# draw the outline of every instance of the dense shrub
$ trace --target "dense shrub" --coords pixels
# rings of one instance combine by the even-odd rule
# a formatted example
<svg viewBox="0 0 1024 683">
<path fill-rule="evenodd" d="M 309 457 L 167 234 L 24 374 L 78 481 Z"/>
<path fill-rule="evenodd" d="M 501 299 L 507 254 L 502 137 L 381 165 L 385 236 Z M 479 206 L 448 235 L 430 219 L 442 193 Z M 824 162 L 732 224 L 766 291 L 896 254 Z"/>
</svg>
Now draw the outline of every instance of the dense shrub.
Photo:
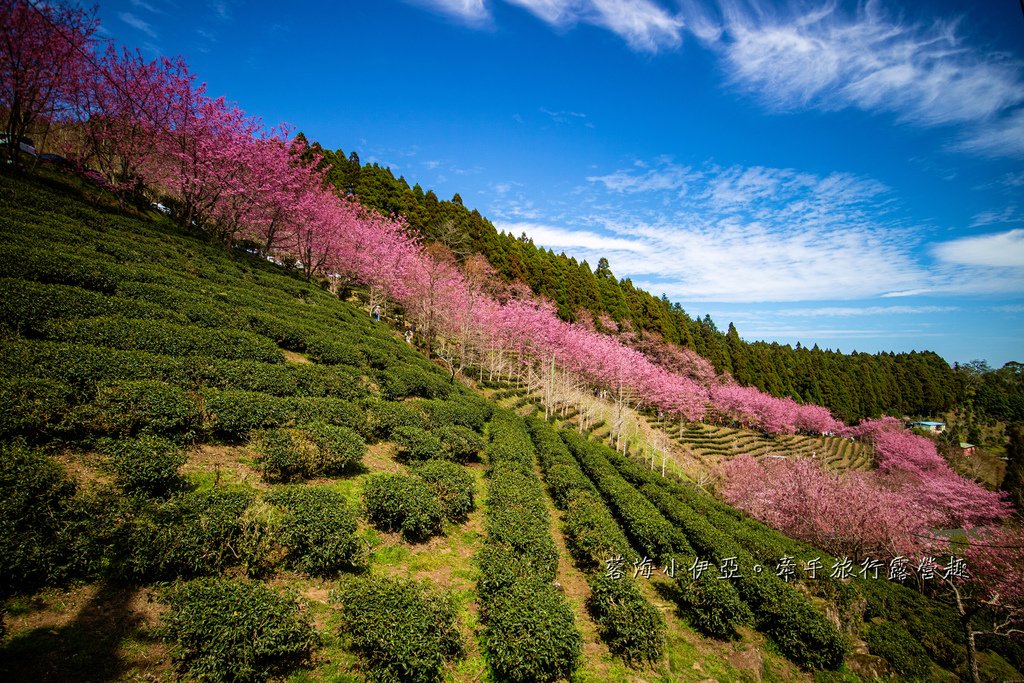
<svg viewBox="0 0 1024 683">
<path fill-rule="evenodd" d="M 318 458 L 316 474 L 328 476 L 340 474 L 354 469 L 361 465 L 363 457 L 366 451 L 366 443 L 360 435 L 348 427 L 318 422 L 304 426 L 318 450 Z"/>
<path fill-rule="evenodd" d="M 441 457 L 444 453 L 440 439 L 431 433 L 421 428 L 409 426 L 399 426 L 392 432 L 392 439 L 397 443 L 396 459 L 403 462 L 420 461 Z"/>
<path fill-rule="evenodd" d="M 32 247 L 5 245 L 0 248 L 0 259 L 4 263 L 6 276 L 45 283 L 65 284 L 112 294 L 122 272 L 116 265 L 108 263 L 108 258 L 97 254 L 89 254 L 87 249 L 78 254 L 72 254 L 59 249 L 54 249 L 55 245 Z"/>
<path fill-rule="evenodd" d="M 352 401 L 367 396 L 368 392 L 360 375 L 355 371 L 340 367 L 329 367 L 311 364 L 289 364 L 285 365 L 289 373 L 294 379 L 296 386 L 296 393 L 301 396 L 322 397 L 328 397 Z"/>
<path fill-rule="evenodd" d="M 370 680 L 424 683 L 440 680 L 444 663 L 462 655 L 462 638 L 457 626 L 457 608 L 450 595 L 433 591 L 425 585 L 408 580 L 383 577 L 353 577 L 342 581 L 335 597 L 340 604 L 341 630 L 353 650 L 358 653 Z"/>
<path fill-rule="evenodd" d="M 364 434 L 369 439 L 377 440 L 390 438 L 398 427 L 416 427 L 424 429 L 429 426 L 425 417 L 419 412 L 407 405 L 400 402 L 383 401 L 372 399 L 362 403 L 365 413 Z"/>
<path fill-rule="evenodd" d="M 487 625 L 485 644 L 488 661 L 497 679 L 514 683 L 541 682 L 570 679 L 580 662 L 582 639 L 570 607 L 562 594 L 549 582 L 533 580 L 512 583 L 505 590 L 495 593 L 482 607 L 482 615 Z"/>
<path fill-rule="evenodd" d="M 256 392 L 238 391 L 222 391 L 209 389 L 204 391 L 206 419 L 211 431 L 220 436 L 235 440 L 239 439 L 252 430 L 283 426 L 292 416 L 291 405 L 288 400 Z"/>
<path fill-rule="evenodd" d="M 319 423 L 348 427 L 366 436 L 368 432 L 366 421 L 366 415 L 359 405 L 343 399 L 327 397 L 314 397 L 298 396 L 288 400 L 288 404 L 295 417 L 298 424 L 304 426 Z"/>
<path fill-rule="evenodd" d="M 440 371 L 434 371 L 415 365 L 404 364 L 391 367 L 384 371 L 380 379 L 382 397 L 391 400 L 414 396 L 426 398 L 444 398 L 451 393 L 453 386 Z"/>
<path fill-rule="evenodd" d="M 666 624 L 660 612 L 643 597 L 632 580 L 625 578 L 614 580 L 603 574 L 598 574 L 589 581 L 592 592 L 587 601 L 587 608 L 597 624 L 601 639 L 608 644 L 610 651 L 632 665 L 658 662 L 665 648 Z"/>
<path fill-rule="evenodd" d="M 255 554 L 265 550 L 265 545 L 253 538 L 253 532 L 260 533 L 247 524 L 246 510 L 254 501 L 253 493 L 215 489 L 211 491 L 193 492 L 173 497 L 166 501 L 141 506 L 124 522 L 112 559 L 118 573 L 126 578 L 141 580 L 155 580 L 211 574 L 232 566 L 263 567 L 265 559 Z"/>
<path fill-rule="evenodd" d="M 738 595 L 734 586 L 727 580 L 719 579 L 716 568 L 703 572 L 696 580 L 688 573 L 677 573 L 676 584 L 677 591 L 672 595 L 680 610 L 694 628 L 711 637 L 729 641 L 737 636 L 737 627 L 752 624 L 753 616 L 749 608 Z"/>
<path fill-rule="evenodd" d="M 0 435 L 7 436 L 20 434 L 34 439 L 60 431 L 65 418 L 72 407 L 72 389 L 64 383 L 50 379 L 30 377 L 11 377 L 0 380 L 0 405 L 4 406 L 0 412 Z"/>
<path fill-rule="evenodd" d="M 579 492 L 572 498 L 563 516 L 563 528 L 569 550 L 580 567 L 585 570 L 592 571 L 602 568 L 609 557 L 616 556 L 627 558 L 632 555 L 628 540 L 606 506 L 597 495 L 587 492 Z"/>
<path fill-rule="evenodd" d="M 456 463 L 439 460 L 430 460 L 415 468 L 414 473 L 428 484 L 434 492 L 445 517 L 449 520 L 455 522 L 465 521 L 474 508 L 474 483 L 472 475 L 464 468 Z"/>
<path fill-rule="evenodd" d="M 280 526 L 281 540 L 288 549 L 288 561 L 291 566 L 310 574 L 325 575 L 361 566 L 365 563 L 362 545 L 356 536 L 357 524 L 355 513 L 340 493 L 330 489 L 301 486 L 291 486 L 278 489 L 267 496 L 267 500 L 286 509 L 286 515 Z"/>
<path fill-rule="evenodd" d="M 181 584 L 168 591 L 166 598 L 170 608 L 164 619 L 163 638 L 170 645 L 172 658 L 180 674 L 193 680 L 242 682 L 264 681 L 271 677 L 285 675 L 307 661 L 318 642 L 314 629 L 293 597 L 281 595 L 267 585 L 216 578 L 208 578 Z"/>
<path fill-rule="evenodd" d="M 485 443 L 482 437 L 468 427 L 457 425 L 448 425 L 434 428 L 433 432 L 440 440 L 444 457 L 462 463 L 468 462 L 477 458 L 479 453 L 484 448 Z"/>
<path fill-rule="evenodd" d="M 459 393 L 445 400 L 434 400 L 426 402 L 427 413 L 433 426 L 439 428 L 448 425 L 456 425 L 466 427 L 479 432 L 491 417 L 493 412 L 493 404 L 484 398 L 475 394 L 465 393 Z"/>
<path fill-rule="evenodd" d="M 868 628 L 867 643 L 872 654 L 885 658 L 896 672 L 901 675 L 901 680 L 928 680 L 930 672 L 930 660 L 925 649 L 901 624 L 892 622 L 872 623 Z"/>
<path fill-rule="evenodd" d="M 413 542 L 423 541 L 442 532 L 443 513 L 440 503 L 429 485 L 419 478 L 403 475 L 381 474 L 368 477 L 363 494 L 368 520 L 375 526 L 385 531 L 399 531 L 406 540 Z"/>
<path fill-rule="evenodd" d="M 77 488 L 58 463 L 48 457 L 21 444 L 0 443 L 0 599 L 14 591 L 31 591 L 41 586 L 56 583 L 68 577 L 75 558 L 68 534 L 70 519 L 73 514 L 73 501 Z"/>
<path fill-rule="evenodd" d="M 84 423 L 91 430 L 110 434 L 127 435 L 143 432 L 164 435 L 181 435 L 190 436 L 201 427 L 201 414 L 195 397 L 179 387 L 155 380 L 136 380 L 100 387 L 93 404 L 83 414 Z"/>
<path fill-rule="evenodd" d="M 133 439 L 104 439 L 98 444 L 99 450 L 109 456 L 119 485 L 128 493 L 140 493 L 161 498 L 180 488 L 184 481 L 178 470 L 187 460 L 186 455 L 177 444 L 155 436 L 145 434 Z"/>
<path fill-rule="evenodd" d="M 138 350 L 170 356 L 198 355 L 231 359 L 246 359 L 272 363 L 284 360 L 279 349 L 267 339 L 250 333 L 224 328 L 206 328 L 190 325 L 180 325 L 158 320 L 132 319 L 113 317 L 101 317 L 78 320 L 54 320 L 42 325 L 44 335 L 50 339 L 130 350 Z"/>
<path fill-rule="evenodd" d="M 307 335 L 305 341 L 305 348 L 311 358 L 318 363 L 329 365 L 346 365 L 359 367 L 364 364 L 364 357 L 353 344 L 330 338 L 325 335 Z"/>
</svg>

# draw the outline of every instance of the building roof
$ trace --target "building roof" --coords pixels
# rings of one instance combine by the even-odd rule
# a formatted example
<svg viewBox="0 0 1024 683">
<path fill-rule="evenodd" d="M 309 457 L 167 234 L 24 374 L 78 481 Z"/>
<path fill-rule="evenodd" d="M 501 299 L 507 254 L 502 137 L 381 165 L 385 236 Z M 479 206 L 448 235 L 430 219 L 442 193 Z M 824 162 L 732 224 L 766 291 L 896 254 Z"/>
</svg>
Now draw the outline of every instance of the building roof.
<svg viewBox="0 0 1024 683">
<path fill-rule="evenodd" d="M 945 424 L 944 422 L 930 421 L 918 421 L 910 423 L 913 425 L 936 426 L 944 426 Z"/>
<path fill-rule="evenodd" d="M 960 448 L 964 449 L 977 447 L 973 444 L 965 442 L 959 442 L 959 444 Z"/>
</svg>

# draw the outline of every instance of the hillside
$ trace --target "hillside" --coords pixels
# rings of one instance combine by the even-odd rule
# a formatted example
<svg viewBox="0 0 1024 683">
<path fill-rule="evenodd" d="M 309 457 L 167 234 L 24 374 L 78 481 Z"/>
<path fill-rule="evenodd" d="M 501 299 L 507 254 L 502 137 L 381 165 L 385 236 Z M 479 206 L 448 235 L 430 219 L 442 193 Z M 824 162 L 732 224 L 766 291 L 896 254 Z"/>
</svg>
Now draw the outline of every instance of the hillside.
<svg viewBox="0 0 1024 683">
<path fill-rule="evenodd" d="M 497 273 L 508 281 L 524 283 L 535 294 L 553 302 L 561 319 L 574 321 L 608 316 L 645 353 L 671 357 L 675 349 L 687 349 L 708 360 L 717 373 L 728 373 L 740 383 L 772 394 L 828 407 L 840 418 L 849 421 L 882 415 L 936 415 L 964 402 L 972 379 L 956 371 L 938 355 L 929 351 L 869 354 L 772 343 L 743 341 L 734 324 L 723 332 L 709 316 L 691 316 L 677 303 L 635 287 L 628 278 L 617 279 L 605 258 L 595 266 L 536 246 L 530 238 L 500 233 L 479 211 L 467 209 L 458 195 L 445 201 L 435 194 L 375 163 L 361 164 L 358 153 L 328 150 L 313 142 L 309 153 L 321 155 L 327 178 L 339 191 L 356 195 L 361 203 L 385 214 L 405 215 L 411 229 L 428 241 L 446 245 L 461 259 L 475 253 L 484 255 Z M 992 417 L 1003 415 L 993 408 Z"/>
<path fill-rule="evenodd" d="M 907 677 L 946 679 L 966 667 L 956 616 L 944 605 L 894 581 L 793 578 L 791 583 L 754 567 L 774 567 L 781 557 L 834 559 L 765 527 L 683 481 L 663 477 L 579 433 L 579 418 L 524 419 L 532 388 L 491 382 L 471 367 L 458 380 L 403 339 L 405 320 L 397 307 L 376 323 L 368 312 L 369 292 L 355 286 L 345 301 L 299 272 L 188 232 L 159 213 L 118 209 L 109 195 L 70 176 L 45 171 L 37 179 L 0 178 L 3 279 L 0 372 L 5 410 L 0 420 L 0 587 L 6 631 L 0 644 L 0 674 L 6 680 L 266 679 L 537 680 L 859 680 L 873 671 L 893 670 Z M 752 432 L 693 425 L 680 438 L 695 453 L 763 446 Z M 1020 677 L 1022 651 L 1002 641 L 984 641 L 980 659 L 986 681 Z M 742 577 L 692 580 L 685 569 L 703 558 L 712 570 L 733 558 Z M 650 559 L 651 579 L 631 580 L 635 560 Z M 622 556 L 624 579 L 609 581 L 607 561 Z M 802 454 L 809 441 L 776 436 Z M 859 460 L 840 446 L 833 455 Z"/>
</svg>

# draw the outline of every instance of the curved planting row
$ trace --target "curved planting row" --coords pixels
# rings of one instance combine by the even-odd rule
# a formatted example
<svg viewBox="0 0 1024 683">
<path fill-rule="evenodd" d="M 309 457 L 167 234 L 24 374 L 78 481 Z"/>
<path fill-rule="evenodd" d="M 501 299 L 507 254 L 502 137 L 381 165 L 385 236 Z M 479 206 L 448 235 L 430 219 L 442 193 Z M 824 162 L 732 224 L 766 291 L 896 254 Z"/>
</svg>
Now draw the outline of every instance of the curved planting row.
<svg viewBox="0 0 1024 683">
<path fill-rule="evenodd" d="M 486 626 L 485 643 L 490 666 L 498 679 L 510 681 L 550 681 L 570 677 L 579 665 L 582 639 L 569 604 L 553 584 L 557 569 L 558 553 L 551 535 L 544 490 L 535 472 L 535 451 L 522 419 L 509 411 L 496 411 L 490 424 L 490 443 L 485 451 L 489 465 L 490 486 L 486 514 L 487 543 L 478 557 L 481 573 L 478 584 L 482 619 Z"/>
<path fill-rule="evenodd" d="M 687 570 L 697 560 L 695 552 L 682 533 L 649 501 L 617 473 L 605 456 L 604 451 L 612 451 L 571 431 L 562 431 L 561 436 L 583 472 L 591 479 L 616 515 L 624 530 L 629 534 L 635 547 L 641 548 L 647 558 L 658 561 L 675 578 L 675 588 L 672 597 L 694 627 L 713 637 L 727 639 L 735 636 L 737 627 L 750 621 L 751 615 L 730 582 L 718 580 L 710 571 L 694 575 Z"/>
<path fill-rule="evenodd" d="M 545 480 L 556 506 L 563 511 L 562 520 L 568 546 L 579 566 L 586 572 L 591 591 L 587 606 L 610 650 L 630 663 L 657 662 L 664 651 L 666 625 L 659 611 L 644 597 L 628 575 L 614 581 L 602 571 L 606 558 L 614 556 L 629 558 L 631 553 L 629 542 L 592 483 L 581 470 L 553 428 L 546 422 L 531 417 L 528 426 L 537 450 Z"/>
<path fill-rule="evenodd" d="M 841 634 L 810 602 L 808 598 L 783 581 L 771 569 L 763 570 L 752 554 L 730 536 L 715 527 L 703 516 L 653 483 L 644 483 L 639 491 L 623 478 L 613 463 L 622 461 L 610 448 L 586 441 L 575 435 L 563 433 L 563 437 L 600 489 L 630 503 L 630 512 L 644 509 L 636 497 L 643 499 L 678 535 L 681 531 L 700 559 L 730 568 L 731 581 L 719 580 L 715 590 L 727 585 L 733 586 L 753 614 L 755 625 L 775 642 L 782 653 L 802 667 L 818 669 L 836 668 L 842 664 L 845 652 L 845 643 Z M 711 566 L 709 570 L 713 574 L 717 567 Z M 645 517 L 655 519 L 647 511 Z"/>
</svg>

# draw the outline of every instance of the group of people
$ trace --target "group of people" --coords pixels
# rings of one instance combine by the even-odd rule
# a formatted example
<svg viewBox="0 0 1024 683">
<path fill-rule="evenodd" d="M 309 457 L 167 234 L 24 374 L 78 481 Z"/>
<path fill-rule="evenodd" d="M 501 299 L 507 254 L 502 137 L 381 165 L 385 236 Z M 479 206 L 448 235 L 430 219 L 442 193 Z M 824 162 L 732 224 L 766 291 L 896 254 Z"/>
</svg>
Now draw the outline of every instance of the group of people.
<svg viewBox="0 0 1024 683">
<path fill-rule="evenodd" d="M 404 337 L 405 341 L 411 345 L 413 344 L 415 329 L 415 325 L 413 325 L 405 330 Z M 381 318 L 381 309 L 380 305 L 375 305 L 371 311 L 371 316 L 376 322 L 380 322 Z"/>
</svg>

